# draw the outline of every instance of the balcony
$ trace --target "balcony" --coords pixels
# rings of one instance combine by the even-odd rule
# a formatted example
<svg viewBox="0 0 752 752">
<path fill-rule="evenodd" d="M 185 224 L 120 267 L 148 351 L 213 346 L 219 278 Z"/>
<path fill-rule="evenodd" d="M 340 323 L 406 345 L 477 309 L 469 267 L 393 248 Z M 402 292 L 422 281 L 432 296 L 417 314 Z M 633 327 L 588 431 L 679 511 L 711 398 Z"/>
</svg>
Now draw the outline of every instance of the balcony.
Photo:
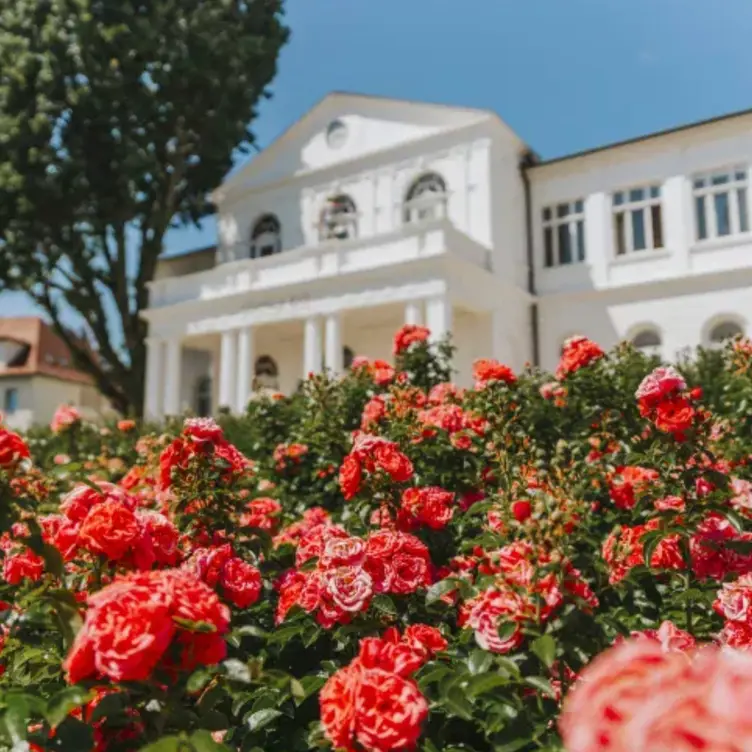
<svg viewBox="0 0 752 752">
<path fill-rule="evenodd" d="M 454 227 L 445 218 L 427 222 L 406 225 L 391 233 L 377 236 L 330 241 L 314 246 L 287 250 L 275 255 L 256 259 L 246 259 L 218 265 L 212 269 L 182 276 L 156 280 L 150 283 L 150 308 L 162 308 L 190 301 L 209 301 L 255 291 L 266 291 L 293 285 L 378 270 L 387 267 L 443 256 L 449 256 L 487 270 L 491 269 L 488 250 Z"/>
</svg>

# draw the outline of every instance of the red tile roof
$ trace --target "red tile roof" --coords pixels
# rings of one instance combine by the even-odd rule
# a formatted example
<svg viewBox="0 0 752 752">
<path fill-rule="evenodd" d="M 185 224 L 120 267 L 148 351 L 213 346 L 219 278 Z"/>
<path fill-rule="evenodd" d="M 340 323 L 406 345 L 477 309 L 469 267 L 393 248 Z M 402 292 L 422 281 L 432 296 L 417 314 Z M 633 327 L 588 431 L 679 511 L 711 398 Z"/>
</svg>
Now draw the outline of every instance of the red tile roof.
<svg viewBox="0 0 752 752">
<path fill-rule="evenodd" d="M 92 380 L 89 376 L 73 367 L 71 354 L 64 342 L 56 335 L 48 324 L 38 317 L 18 317 L 14 318 L 0 318 L 0 343 L 9 341 L 25 346 L 25 352 L 21 352 L 11 365 L 0 363 L 0 378 L 10 376 L 44 375 L 67 381 L 91 384 Z"/>
</svg>

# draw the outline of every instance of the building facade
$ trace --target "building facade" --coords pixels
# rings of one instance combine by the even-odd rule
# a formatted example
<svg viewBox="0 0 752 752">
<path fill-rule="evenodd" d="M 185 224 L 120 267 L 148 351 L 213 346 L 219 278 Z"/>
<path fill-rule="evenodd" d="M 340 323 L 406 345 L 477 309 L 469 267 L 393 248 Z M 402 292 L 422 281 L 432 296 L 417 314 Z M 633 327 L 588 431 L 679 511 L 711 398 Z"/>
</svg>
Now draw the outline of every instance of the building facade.
<svg viewBox="0 0 752 752">
<path fill-rule="evenodd" d="M 519 369 L 528 361 L 553 369 L 565 339 L 583 333 L 607 348 L 624 338 L 667 359 L 699 344 L 709 346 L 746 331 L 752 319 L 752 200 L 748 186 L 752 164 L 752 112 L 737 114 L 550 161 L 543 161 L 492 112 L 333 93 L 215 191 L 218 219 L 218 246 L 163 260 L 150 290 L 146 410 L 153 418 L 189 410 L 207 414 L 221 406 L 241 411 L 254 391 L 262 387 L 291 392 L 309 372 L 344 370 L 353 355 L 390 359 L 392 334 L 404 323 L 425 323 L 437 339 L 451 331 L 456 348 L 457 382 L 468 383 L 474 359 L 489 355 Z"/>
<path fill-rule="evenodd" d="M 86 419 L 95 420 L 109 408 L 88 376 L 73 367 L 70 353 L 64 342 L 60 340 L 46 323 L 37 317 L 0 318 L 0 409 L 3 424 L 12 429 L 25 431 L 33 425 L 48 424 L 60 405 L 73 405 Z"/>
</svg>

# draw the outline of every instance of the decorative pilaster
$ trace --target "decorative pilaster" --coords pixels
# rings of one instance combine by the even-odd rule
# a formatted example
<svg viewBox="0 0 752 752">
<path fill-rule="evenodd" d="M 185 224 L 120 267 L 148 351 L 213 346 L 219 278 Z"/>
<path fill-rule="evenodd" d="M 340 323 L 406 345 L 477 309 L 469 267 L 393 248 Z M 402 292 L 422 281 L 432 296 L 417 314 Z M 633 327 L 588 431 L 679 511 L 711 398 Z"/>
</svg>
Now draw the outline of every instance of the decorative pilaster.
<svg viewBox="0 0 752 752">
<path fill-rule="evenodd" d="M 303 379 L 308 378 L 308 374 L 317 374 L 321 372 L 322 368 L 322 330 L 320 317 L 316 316 L 312 316 L 305 320 L 304 331 L 304 366 Z"/>
<path fill-rule="evenodd" d="M 237 344 L 237 330 L 228 330 L 221 334 L 220 361 L 219 402 L 219 407 L 226 407 L 232 409 L 235 407 L 236 397 L 236 391 L 235 387 L 236 379 Z"/>
<path fill-rule="evenodd" d="M 343 349 L 341 331 L 341 320 L 340 315 L 335 313 L 327 316 L 325 323 L 325 368 L 334 375 L 340 375 L 344 369 L 343 358 Z"/>
<path fill-rule="evenodd" d="M 164 391 L 164 414 L 167 416 L 177 416 L 180 412 L 181 380 L 181 359 L 182 349 L 180 340 L 176 338 L 167 340 L 165 350 L 165 368 Z"/>
<path fill-rule="evenodd" d="M 252 327 L 246 327 L 238 331 L 237 356 L 237 377 L 235 411 L 240 414 L 244 412 L 248 404 L 252 390 L 255 363 L 254 332 Z"/>
<path fill-rule="evenodd" d="M 146 341 L 146 370 L 145 415 L 148 420 L 158 421 L 163 417 L 161 401 L 162 387 L 162 365 L 163 341 L 149 336 Z"/>
</svg>

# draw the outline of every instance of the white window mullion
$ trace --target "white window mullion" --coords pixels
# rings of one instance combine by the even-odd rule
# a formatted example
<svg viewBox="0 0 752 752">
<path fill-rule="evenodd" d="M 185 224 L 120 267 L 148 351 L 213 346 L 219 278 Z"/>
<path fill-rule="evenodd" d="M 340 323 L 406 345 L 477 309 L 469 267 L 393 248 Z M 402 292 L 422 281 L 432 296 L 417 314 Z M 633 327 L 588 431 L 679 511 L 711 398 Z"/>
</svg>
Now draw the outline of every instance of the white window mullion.
<svg viewBox="0 0 752 752">
<path fill-rule="evenodd" d="M 738 206 L 737 188 L 734 186 L 727 191 L 727 202 L 729 206 L 730 234 L 732 235 L 739 234 L 741 230 L 740 225 L 740 220 Z"/>
<path fill-rule="evenodd" d="M 709 240 L 717 237 L 717 223 L 715 201 L 715 192 L 707 192 L 705 195 L 704 203 L 705 209 L 707 234 Z"/>
<path fill-rule="evenodd" d="M 652 221 L 652 210 L 650 206 L 646 205 L 641 210 L 643 214 L 646 236 L 646 250 L 654 250 L 653 222 Z"/>
<path fill-rule="evenodd" d="M 568 228 L 570 240 L 570 264 L 574 264 L 578 263 L 577 233 L 577 221 L 571 217 L 568 223 Z"/>
<path fill-rule="evenodd" d="M 632 253 L 634 250 L 633 243 L 632 220 L 632 210 L 626 210 L 624 213 L 624 241 L 625 255 Z"/>
</svg>

